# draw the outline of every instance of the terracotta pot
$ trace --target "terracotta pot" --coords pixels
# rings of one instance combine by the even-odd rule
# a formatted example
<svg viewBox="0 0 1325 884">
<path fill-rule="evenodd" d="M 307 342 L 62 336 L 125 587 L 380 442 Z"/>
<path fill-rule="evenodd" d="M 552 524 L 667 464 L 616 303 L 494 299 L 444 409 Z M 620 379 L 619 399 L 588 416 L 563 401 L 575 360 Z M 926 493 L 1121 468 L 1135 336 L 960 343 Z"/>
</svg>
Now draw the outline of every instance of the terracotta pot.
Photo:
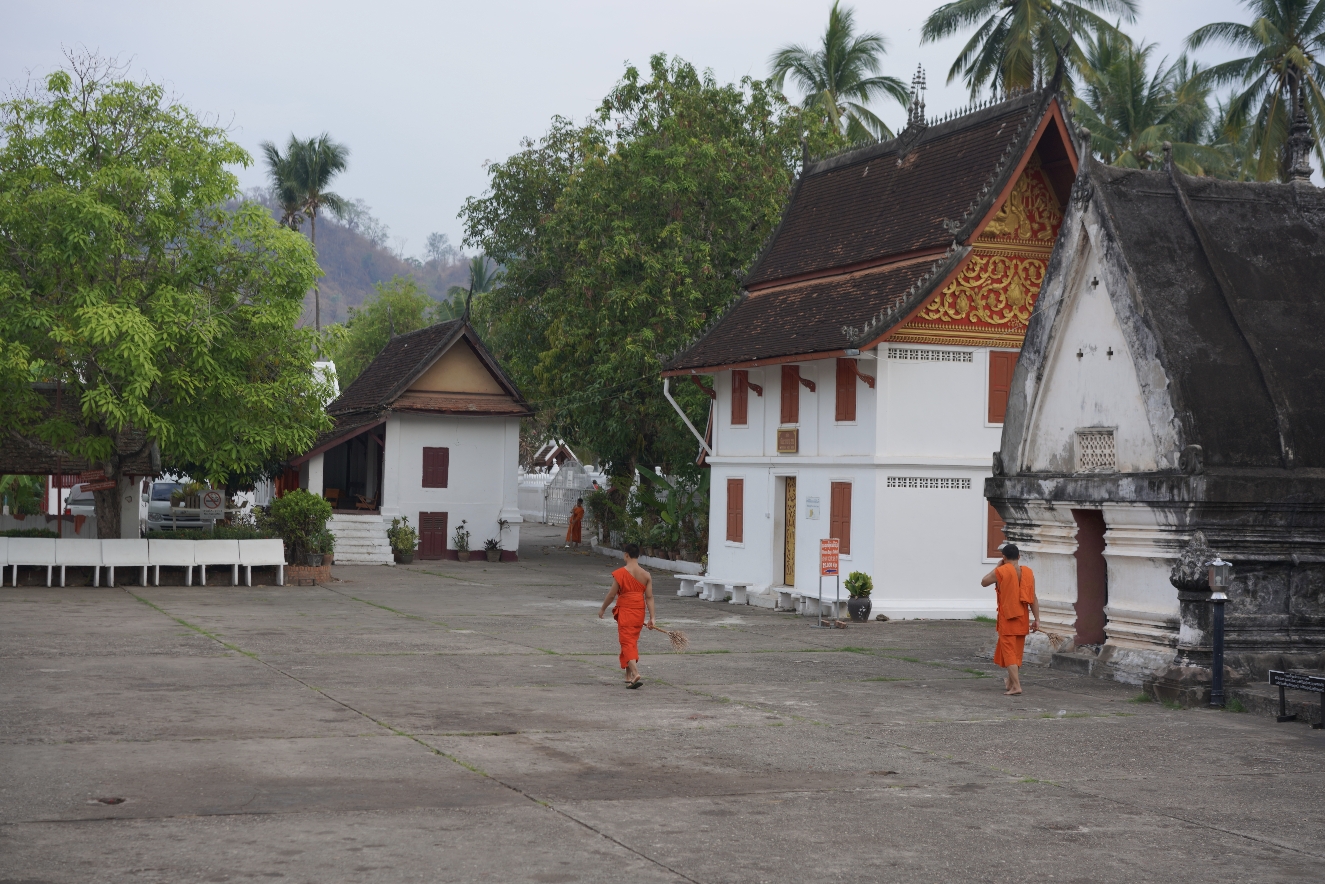
<svg viewBox="0 0 1325 884">
<path fill-rule="evenodd" d="M 869 597 L 853 597 L 848 600 L 848 609 L 852 622 L 865 622 L 869 620 L 872 603 Z"/>
<path fill-rule="evenodd" d="M 469 562 L 471 554 L 469 550 L 461 550 L 457 552 L 458 560 L 462 562 Z"/>
<path fill-rule="evenodd" d="M 323 560 L 323 564 L 327 566 L 334 565 L 334 553 L 324 554 Z"/>
<path fill-rule="evenodd" d="M 485 554 L 488 562 L 493 563 L 499 562 L 501 557 L 501 549 L 495 550 L 485 550 Z"/>
<path fill-rule="evenodd" d="M 401 551 L 397 550 L 393 552 L 395 561 L 399 564 L 411 564 L 414 557 L 414 551 Z"/>
</svg>

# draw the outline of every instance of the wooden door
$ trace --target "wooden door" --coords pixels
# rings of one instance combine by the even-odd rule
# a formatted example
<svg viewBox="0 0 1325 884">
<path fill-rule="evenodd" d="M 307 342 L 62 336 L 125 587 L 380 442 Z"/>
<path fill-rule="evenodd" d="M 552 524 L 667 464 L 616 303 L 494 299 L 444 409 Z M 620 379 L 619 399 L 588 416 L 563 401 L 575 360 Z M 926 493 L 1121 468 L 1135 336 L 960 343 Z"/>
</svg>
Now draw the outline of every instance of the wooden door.
<svg viewBox="0 0 1325 884">
<path fill-rule="evenodd" d="M 445 558 L 447 549 L 446 544 L 447 539 L 448 513 L 444 512 L 419 512 L 419 539 L 418 558 L 423 559 L 438 559 Z"/>
<path fill-rule="evenodd" d="M 786 477 L 784 488 L 784 530 L 783 583 L 788 586 L 795 586 L 795 555 L 796 489 L 797 481 L 795 477 Z"/>
<path fill-rule="evenodd" d="M 1076 539 L 1077 600 L 1074 606 L 1077 615 L 1076 626 L 1076 644 L 1103 644 L 1106 638 L 1105 629 L 1106 620 L 1105 607 L 1108 603 L 1107 564 L 1104 557 L 1106 525 L 1101 511 L 1076 509 L 1072 510 L 1078 528 Z"/>
</svg>

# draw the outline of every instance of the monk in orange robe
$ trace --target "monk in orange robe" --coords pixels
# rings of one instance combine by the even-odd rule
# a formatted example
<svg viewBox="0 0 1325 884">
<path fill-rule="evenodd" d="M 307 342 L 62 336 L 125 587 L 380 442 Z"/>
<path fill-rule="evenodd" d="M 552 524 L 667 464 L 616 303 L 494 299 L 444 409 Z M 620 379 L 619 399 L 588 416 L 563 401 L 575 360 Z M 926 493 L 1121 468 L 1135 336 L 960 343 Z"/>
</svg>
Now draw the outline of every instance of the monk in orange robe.
<svg viewBox="0 0 1325 884">
<path fill-rule="evenodd" d="M 1022 664 L 1026 635 L 1037 630 L 1040 617 L 1034 586 L 1034 576 L 1031 568 L 1020 565 L 1018 548 L 1009 542 L 1002 549 L 1002 562 L 980 581 L 982 586 L 996 585 L 997 609 L 997 643 L 993 659 L 994 664 L 1007 668 L 1006 695 L 1014 696 L 1022 694 L 1018 670 Z"/>
<path fill-rule="evenodd" d="M 578 547 L 582 538 L 582 524 L 585 513 L 582 499 L 577 499 L 576 504 L 570 514 L 566 536 L 566 545 L 568 548 L 572 542 Z"/>
<path fill-rule="evenodd" d="M 626 543 L 623 547 L 625 566 L 613 572 L 614 582 L 601 607 L 598 616 L 601 620 L 609 604 L 617 601 L 612 613 L 618 624 L 618 635 L 621 648 L 619 662 L 625 673 L 627 688 L 638 689 L 643 683 L 638 671 L 638 639 L 645 624 L 652 628 L 654 621 L 654 601 L 651 575 L 638 564 L 640 549 L 636 543 Z"/>
</svg>

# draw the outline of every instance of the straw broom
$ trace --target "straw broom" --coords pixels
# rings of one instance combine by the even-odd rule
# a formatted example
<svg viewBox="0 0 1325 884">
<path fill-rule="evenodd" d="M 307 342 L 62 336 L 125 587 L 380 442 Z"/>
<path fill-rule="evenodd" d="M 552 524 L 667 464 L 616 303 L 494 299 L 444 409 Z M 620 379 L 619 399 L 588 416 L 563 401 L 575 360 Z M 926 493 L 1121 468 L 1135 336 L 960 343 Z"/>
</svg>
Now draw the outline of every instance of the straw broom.
<svg viewBox="0 0 1325 884">
<path fill-rule="evenodd" d="M 650 630 L 663 632 L 668 638 L 674 652 L 684 652 L 688 647 L 688 638 L 681 630 L 672 631 L 666 630 L 654 625 L 649 625 Z"/>
</svg>

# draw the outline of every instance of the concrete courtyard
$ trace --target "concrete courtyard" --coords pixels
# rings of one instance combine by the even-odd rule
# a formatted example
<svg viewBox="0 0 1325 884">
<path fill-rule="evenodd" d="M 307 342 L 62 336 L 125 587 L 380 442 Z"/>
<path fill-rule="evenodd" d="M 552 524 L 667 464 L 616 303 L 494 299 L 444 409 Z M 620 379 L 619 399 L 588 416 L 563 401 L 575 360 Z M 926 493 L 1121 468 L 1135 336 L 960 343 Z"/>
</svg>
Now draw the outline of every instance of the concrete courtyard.
<svg viewBox="0 0 1325 884">
<path fill-rule="evenodd" d="M 690 635 L 691 652 L 675 655 L 657 633 L 642 638 L 644 688 L 624 690 L 616 659 L 615 624 L 594 618 L 615 566 L 603 557 L 560 550 L 556 530 L 526 525 L 520 563 L 335 568 L 337 583 L 308 587 L 5 587 L 0 599 L 0 882 L 587 882 L 1320 881 L 1325 855 L 1325 734 L 1250 714 L 1176 709 L 1137 700 L 1137 689 L 1031 666 L 1023 698 L 1006 699 L 993 665 L 980 657 L 993 628 L 977 622 L 872 623 L 822 631 L 794 615 L 675 597 L 675 580 L 657 577 L 659 618 Z"/>
</svg>

